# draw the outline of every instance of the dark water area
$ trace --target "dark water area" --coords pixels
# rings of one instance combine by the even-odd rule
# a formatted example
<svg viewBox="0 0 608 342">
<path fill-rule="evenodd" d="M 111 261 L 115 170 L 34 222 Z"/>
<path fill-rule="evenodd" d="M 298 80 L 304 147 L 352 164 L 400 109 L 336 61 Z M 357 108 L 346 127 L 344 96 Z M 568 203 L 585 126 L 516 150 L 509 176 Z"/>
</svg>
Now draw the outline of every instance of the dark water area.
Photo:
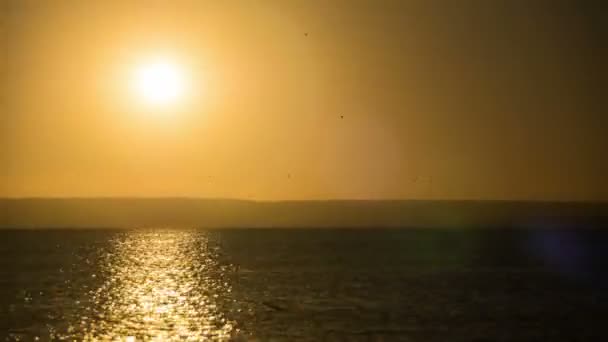
<svg viewBox="0 0 608 342">
<path fill-rule="evenodd" d="M 608 339 L 605 324 L 608 313 L 608 278 L 605 273 L 608 256 L 608 230 L 485 230 L 477 229 L 423 230 L 372 229 L 366 230 L 262 229 L 248 230 L 158 229 L 100 230 L 0 230 L 0 340 L 12 341 L 87 340 L 138 340 L 335 341 L 598 341 Z"/>
</svg>

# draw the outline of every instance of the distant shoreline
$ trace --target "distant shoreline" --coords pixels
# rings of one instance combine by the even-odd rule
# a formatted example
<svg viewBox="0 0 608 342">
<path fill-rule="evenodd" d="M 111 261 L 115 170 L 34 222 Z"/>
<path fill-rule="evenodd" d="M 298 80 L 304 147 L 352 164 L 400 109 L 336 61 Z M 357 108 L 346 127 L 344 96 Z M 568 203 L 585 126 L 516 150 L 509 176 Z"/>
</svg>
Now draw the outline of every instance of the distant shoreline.
<svg viewBox="0 0 608 342">
<path fill-rule="evenodd" d="M 83 200 L 91 201 L 102 200 L 122 200 L 161 201 L 174 200 L 201 201 L 223 201 L 244 202 L 267 203 L 328 202 L 489 202 L 512 203 L 554 203 L 552 204 L 567 203 L 602 204 L 608 205 L 608 201 L 584 200 L 559 200 L 537 199 L 484 199 L 466 198 L 452 199 L 400 198 L 373 199 L 353 198 L 304 199 L 264 200 L 223 197 L 172 196 L 7 196 L 0 197 L 0 201 L 40 200 L 44 201 Z"/>
<path fill-rule="evenodd" d="M 91 228 L 160 227 L 253 228 L 475 228 L 561 228 L 599 228 L 608 227 L 608 202 L 596 202 L 477 200 L 369 200 L 258 201 L 231 199 L 208 199 L 177 197 L 168 198 L 99 197 L 92 198 L 0 198 L 0 228 Z"/>
</svg>

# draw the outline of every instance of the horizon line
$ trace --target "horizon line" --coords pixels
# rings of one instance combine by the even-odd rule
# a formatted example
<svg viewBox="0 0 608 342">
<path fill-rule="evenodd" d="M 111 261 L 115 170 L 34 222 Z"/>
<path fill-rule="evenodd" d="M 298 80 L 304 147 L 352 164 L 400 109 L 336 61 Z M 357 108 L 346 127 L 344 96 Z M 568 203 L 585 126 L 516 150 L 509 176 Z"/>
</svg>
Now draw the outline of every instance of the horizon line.
<svg viewBox="0 0 608 342">
<path fill-rule="evenodd" d="M 261 203 L 316 202 L 509 202 L 513 203 L 517 202 L 544 203 L 583 203 L 608 204 L 608 200 L 576 199 L 505 199 L 493 198 L 489 199 L 471 198 L 448 198 L 440 199 L 418 198 L 385 198 L 381 199 L 351 198 L 306 199 L 283 199 L 275 200 L 221 197 L 185 196 L 126 196 L 118 195 L 116 196 L 0 196 L 0 200 L 181 200 L 204 201 L 225 201 L 244 202 Z"/>
</svg>

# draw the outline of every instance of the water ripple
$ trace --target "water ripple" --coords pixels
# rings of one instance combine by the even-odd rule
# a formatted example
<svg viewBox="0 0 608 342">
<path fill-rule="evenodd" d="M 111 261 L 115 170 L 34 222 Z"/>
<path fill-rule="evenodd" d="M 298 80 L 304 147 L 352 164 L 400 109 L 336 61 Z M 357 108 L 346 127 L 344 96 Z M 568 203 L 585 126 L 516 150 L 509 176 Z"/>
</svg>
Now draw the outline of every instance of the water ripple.
<svg viewBox="0 0 608 342">
<path fill-rule="evenodd" d="M 209 238 L 194 231 L 180 230 L 153 231 L 138 230 L 120 234 L 113 239 L 111 246 L 100 255 L 96 269 L 99 274 L 91 274 L 90 277 L 102 279 L 98 287 L 89 290 L 78 318 L 69 324 L 65 332 L 55 332 L 55 339 L 71 339 L 77 337 L 84 340 L 117 340 L 172 341 L 227 340 L 237 332 L 234 322 L 228 319 L 222 310 L 230 302 L 228 294 L 232 291 L 226 274 L 227 266 L 219 264 L 216 247 L 209 243 Z"/>
</svg>

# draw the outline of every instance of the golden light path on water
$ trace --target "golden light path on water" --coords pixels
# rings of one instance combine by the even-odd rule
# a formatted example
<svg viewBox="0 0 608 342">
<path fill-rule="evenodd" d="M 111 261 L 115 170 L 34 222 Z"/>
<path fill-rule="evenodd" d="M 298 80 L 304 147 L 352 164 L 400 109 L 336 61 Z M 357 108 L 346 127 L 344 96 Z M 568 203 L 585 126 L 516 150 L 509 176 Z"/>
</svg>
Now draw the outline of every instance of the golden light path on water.
<svg viewBox="0 0 608 342">
<path fill-rule="evenodd" d="M 75 329 L 82 331 L 84 340 L 159 341 L 175 341 L 228 340 L 236 331 L 234 323 L 228 320 L 221 310 L 220 301 L 225 299 L 231 290 L 228 282 L 223 279 L 227 267 L 218 263 L 215 248 L 209 244 L 208 237 L 193 231 L 146 231 L 130 231 L 116 238 L 110 251 L 102 259 L 101 271 L 105 280 L 92 293 L 90 305 L 78 322 L 68 327 L 68 336 Z"/>
</svg>

